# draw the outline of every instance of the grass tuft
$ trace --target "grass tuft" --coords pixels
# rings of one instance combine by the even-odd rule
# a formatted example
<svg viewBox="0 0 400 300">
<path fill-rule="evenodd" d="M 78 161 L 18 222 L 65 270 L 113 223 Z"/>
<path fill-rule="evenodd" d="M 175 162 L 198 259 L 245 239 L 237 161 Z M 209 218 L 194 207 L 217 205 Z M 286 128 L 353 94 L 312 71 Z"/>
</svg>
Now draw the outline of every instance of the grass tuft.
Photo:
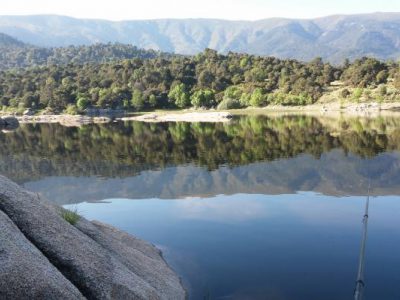
<svg viewBox="0 0 400 300">
<path fill-rule="evenodd" d="M 71 210 L 62 208 L 61 213 L 62 218 L 72 225 L 74 225 L 79 221 L 80 217 L 76 208 L 75 208 Z"/>
</svg>

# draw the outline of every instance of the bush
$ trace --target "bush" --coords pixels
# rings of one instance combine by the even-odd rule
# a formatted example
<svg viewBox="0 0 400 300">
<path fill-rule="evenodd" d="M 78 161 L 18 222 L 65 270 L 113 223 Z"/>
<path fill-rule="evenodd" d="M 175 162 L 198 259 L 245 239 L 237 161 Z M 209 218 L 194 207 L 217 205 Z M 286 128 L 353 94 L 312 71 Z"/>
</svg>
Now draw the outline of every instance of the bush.
<svg viewBox="0 0 400 300">
<path fill-rule="evenodd" d="M 363 93 L 364 96 L 366 100 L 370 100 L 371 96 L 371 92 L 372 94 L 371 90 L 367 89 L 365 89 Z"/>
<path fill-rule="evenodd" d="M 243 92 L 240 98 L 240 105 L 243 107 L 248 107 L 250 104 L 251 94 L 246 94 L 248 93 Z"/>
<path fill-rule="evenodd" d="M 75 105 L 71 104 L 69 104 L 64 111 L 67 114 L 74 115 L 78 114 L 78 109 Z"/>
<path fill-rule="evenodd" d="M 9 100 L 9 106 L 14 107 L 14 108 L 18 107 L 19 100 L 17 98 L 13 98 Z"/>
<path fill-rule="evenodd" d="M 394 84 L 395 88 L 400 89 L 400 71 L 399 71 L 395 74 L 394 79 Z"/>
<path fill-rule="evenodd" d="M 242 106 L 239 100 L 230 98 L 226 98 L 222 102 L 221 101 L 217 107 L 218 110 L 235 109 L 241 108 Z"/>
<path fill-rule="evenodd" d="M 344 89 L 340 92 L 340 96 L 345 99 L 346 98 L 348 98 L 351 94 L 349 90 L 348 89 Z"/>
<path fill-rule="evenodd" d="M 306 105 L 311 104 L 313 103 L 313 99 L 309 96 L 306 94 L 295 95 L 282 93 L 273 93 L 275 94 L 270 94 L 268 97 L 268 102 L 269 102 L 280 105 L 287 106 Z"/>
<path fill-rule="evenodd" d="M 379 88 L 379 95 L 383 96 L 387 95 L 387 86 L 385 85 L 381 85 Z"/>
<path fill-rule="evenodd" d="M 363 89 L 361 88 L 356 88 L 353 92 L 353 99 L 357 102 L 358 102 L 363 94 Z"/>
</svg>

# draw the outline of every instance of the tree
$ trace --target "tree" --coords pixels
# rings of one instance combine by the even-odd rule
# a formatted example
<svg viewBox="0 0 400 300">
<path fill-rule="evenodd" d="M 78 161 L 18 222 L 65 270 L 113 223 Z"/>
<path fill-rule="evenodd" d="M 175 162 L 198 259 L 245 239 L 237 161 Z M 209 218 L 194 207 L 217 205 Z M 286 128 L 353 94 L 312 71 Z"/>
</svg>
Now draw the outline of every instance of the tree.
<svg viewBox="0 0 400 300">
<path fill-rule="evenodd" d="M 148 100 L 150 107 L 154 107 L 153 108 L 157 106 L 157 98 L 154 94 L 150 94 L 149 98 L 148 99 Z"/>
<path fill-rule="evenodd" d="M 176 85 L 173 89 L 171 89 L 168 95 L 168 98 L 174 101 L 175 105 L 180 108 L 183 108 L 188 106 L 190 102 L 190 98 L 186 88 L 185 84 L 181 83 Z"/>
<path fill-rule="evenodd" d="M 207 70 L 203 70 L 199 75 L 198 79 L 198 83 L 201 88 L 210 88 L 215 80 L 215 76 L 209 71 Z"/>
<path fill-rule="evenodd" d="M 210 107 L 214 105 L 215 103 L 215 95 L 213 91 L 209 89 L 205 90 L 199 90 L 193 93 L 191 97 L 191 104 L 195 107 Z"/>
<path fill-rule="evenodd" d="M 365 88 L 369 85 L 373 85 L 386 82 L 388 75 L 387 70 L 388 66 L 382 62 L 376 59 L 372 58 L 362 58 L 357 60 L 346 69 L 345 70 L 342 75 L 342 80 L 355 87 Z"/>
<path fill-rule="evenodd" d="M 138 111 L 142 109 L 143 109 L 144 105 L 144 99 L 143 94 L 140 90 L 136 89 L 135 89 L 132 94 L 132 96 L 131 103 L 134 108 Z"/>
<path fill-rule="evenodd" d="M 54 93 L 57 85 L 53 77 L 48 77 L 45 82 L 40 92 L 40 103 L 44 105 L 42 106 L 51 106 L 52 101 L 54 97 Z"/>
<path fill-rule="evenodd" d="M 256 88 L 251 95 L 250 100 L 249 102 L 251 106 L 255 106 L 257 107 L 261 106 L 265 104 L 265 97 L 261 88 Z"/>
<path fill-rule="evenodd" d="M 22 103 L 25 109 L 26 108 L 32 108 L 36 106 L 38 101 L 38 97 L 31 92 L 27 92 L 22 98 Z"/>
<path fill-rule="evenodd" d="M 79 110 L 82 110 L 86 109 L 89 103 L 89 101 L 86 97 L 82 96 L 79 96 L 77 102 L 77 106 Z"/>
</svg>

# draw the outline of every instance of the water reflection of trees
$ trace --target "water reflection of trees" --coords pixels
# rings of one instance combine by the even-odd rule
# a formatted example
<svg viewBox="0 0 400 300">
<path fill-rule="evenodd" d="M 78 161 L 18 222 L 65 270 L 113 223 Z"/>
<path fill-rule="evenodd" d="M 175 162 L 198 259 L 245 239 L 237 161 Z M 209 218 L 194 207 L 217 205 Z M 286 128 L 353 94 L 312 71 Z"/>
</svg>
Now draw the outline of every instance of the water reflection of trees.
<svg viewBox="0 0 400 300">
<path fill-rule="evenodd" d="M 217 168 L 221 165 L 235 166 L 261 161 L 268 161 L 293 157 L 302 154 L 309 154 L 317 158 L 327 151 L 338 148 L 361 157 L 371 157 L 385 151 L 400 150 L 400 129 L 397 125 L 397 120 L 339 120 L 326 124 L 317 118 L 302 116 L 292 116 L 271 118 L 263 116 L 240 117 L 229 124 L 191 123 L 164 123 L 160 124 L 135 122 L 117 123 L 84 126 L 80 128 L 72 128 L 48 124 L 24 125 L 15 132 L 0 135 L 1 173 L 20 180 L 45 175 L 90 175 L 113 176 L 131 176 L 142 170 L 191 163 L 213 169 Z"/>
</svg>

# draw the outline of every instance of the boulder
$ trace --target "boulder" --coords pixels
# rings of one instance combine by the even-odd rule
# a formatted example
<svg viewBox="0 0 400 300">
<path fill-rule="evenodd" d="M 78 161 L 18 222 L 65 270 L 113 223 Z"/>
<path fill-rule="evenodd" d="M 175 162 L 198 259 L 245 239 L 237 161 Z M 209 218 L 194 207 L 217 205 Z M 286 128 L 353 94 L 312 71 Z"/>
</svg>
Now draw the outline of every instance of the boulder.
<svg viewBox="0 0 400 300">
<path fill-rule="evenodd" d="M 4 212 L 21 231 L 60 272 L 86 297 L 92 299 L 185 299 L 185 292 L 178 278 L 168 267 L 161 257 L 160 253 L 152 246 L 142 241 L 133 238 L 123 242 L 129 235 L 99 223 L 92 224 L 81 217 L 75 227 L 62 218 L 60 208 L 42 199 L 37 195 L 27 191 L 0 175 L 0 210 Z"/>
<path fill-rule="evenodd" d="M 0 210 L 0 299 L 85 299 L 77 288 L 68 281 L 28 239 L 23 235 L 15 224 Z"/>
<path fill-rule="evenodd" d="M 4 125 L 4 129 L 9 130 L 13 130 L 18 128 L 19 126 L 19 122 L 17 118 L 11 116 L 7 116 L 7 117 L 2 118 Z"/>
<path fill-rule="evenodd" d="M 141 277 L 160 293 L 160 299 L 185 299 L 185 292 L 182 288 L 179 277 L 171 270 L 162 257 L 161 252 L 152 245 L 142 240 L 136 238 L 111 226 L 96 221 L 92 222 L 82 219 L 77 223 L 76 227 L 109 251 L 130 270 Z"/>
</svg>

